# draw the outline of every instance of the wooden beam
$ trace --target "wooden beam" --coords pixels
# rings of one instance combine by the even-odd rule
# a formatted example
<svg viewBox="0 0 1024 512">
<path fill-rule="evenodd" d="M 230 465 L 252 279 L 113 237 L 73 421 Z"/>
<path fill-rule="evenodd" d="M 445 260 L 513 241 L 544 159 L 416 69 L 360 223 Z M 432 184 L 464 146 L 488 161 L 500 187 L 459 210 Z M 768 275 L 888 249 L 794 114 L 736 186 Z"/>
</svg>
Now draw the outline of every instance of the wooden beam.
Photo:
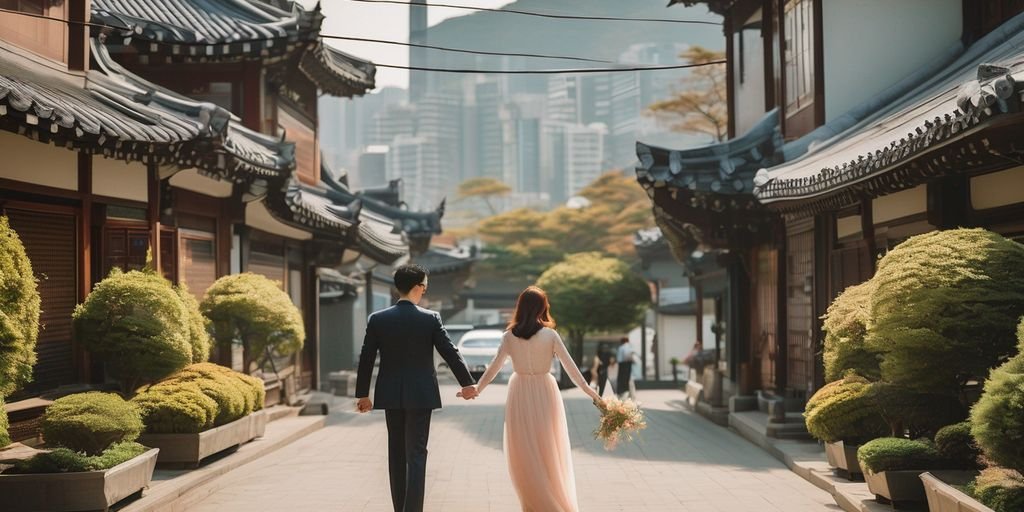
<svg viewBox="0 0 1024 512">
<path fill-rule="evenodd" d="M 157 272 L 162 273 L 160 242 L 160 184 L 159 169 L 157 165 L 153 164 L 148 164 L 147 169 L 147 218 L 149 233 L 149 242 L 153 267 Z"/>
<path fill-rule="evenodd" d="M 867 253 L 866 255 L 870 268 L 870 273 L 873 275 L 875 268 L 875 256 L 877 253 L 877 244 L 875 238 L 875 227 L 873 219 L 873 207 L 871 198 L 863 198 L 860 206 L 861 214 L 861 225 L 863 241 Z"/>
<path fill-rule="evenodd" d="M 735 85 L 736 75 L 734 68 L 737 61 L 734 40 L 735 35 L 734 30 L 734 26 L 742 26 L 742 20 L 734 20 L 735 13 L 730 13 L 725 17 L 724 24 L 724 30 L 726 38 L 726 55 L 727 113 L 727 132 L 728 138 L 733 139 L 736 135 L 736 117 L 735 113 L 736 99 Z"/>
<path fill-rule="evenodd" d="M 92 287 L 92 213 L 93 209 L 92 188 L 92 155 L 80 151 L 77 155 L 78 175 L 78 190 L 81 200 L 80 209 L 78 217 L 78 299 L 80 303 L 84 301 Z M 92 377 L 90 371 L 91 365 L 89 355 L 72 337 L 72 352 L 75 363 L 76 379 L 80 382 L 90 382 Z"/>
<path fill-rule="evenodd" d="M 89 0 L 68 0 L 67 5 L 68 12 L 67 41 L 68 69 L 74 71 L 88 71 L 89 53 L 88 30 L 83 23 L 89 20 L 90 14 Z"/>
</svg>

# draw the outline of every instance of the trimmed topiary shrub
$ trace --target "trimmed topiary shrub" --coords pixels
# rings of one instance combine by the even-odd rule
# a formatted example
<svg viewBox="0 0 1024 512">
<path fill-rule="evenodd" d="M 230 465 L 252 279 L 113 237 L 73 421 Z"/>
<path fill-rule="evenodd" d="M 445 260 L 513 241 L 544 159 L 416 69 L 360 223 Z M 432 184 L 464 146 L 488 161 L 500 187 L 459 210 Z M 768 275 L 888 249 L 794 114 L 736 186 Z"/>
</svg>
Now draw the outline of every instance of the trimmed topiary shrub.
<svg viewBox="0 0 1024 512">
<path fill-rule="evenodd" d="M 302 348 L 305 334 L 302 315 L 285 292 L 273 281 L 261 275 L 249 272 L 221 277 L 208 289 L 200 307 L 202 312 L 211 322 L 211 332 L 216 343 L 228 345 L 240 340 L 247 355 L 246 360 L 255 362 L 257 367 L 261 367 L 269 352 L 275 355 L 292 355 Z"/>
<path fill-rule="evenodd" d="M 83 452 L 88 455 L 98 455 L 115 443 L 135 440 L 143 430 L 143 423 L 138 409 L 131 403 L 112 393 L 89 392 L 62 397 L 56 400 L 47 408 L 41 423 L 41 430 L 47 445 L 67 448 L 77 452 Z"/>
<path fill-rule="evenodd" d="M 193 361 L 188 312 L 180 297 L 164 278 L 150 271 L 133 271 L 125 273 L 115 269 L 108 277 L 96 285 L 83 304 L 78 305 L 74 313 L 75 338 L 87 349 L 98 355 L 111 375 L 121 380 L 124 392 L 131 392 L 143 383 L 156 381 L 179 370 Z"/>
<path fill-rule="evenodd" d="M 864 470 L 876 473 L 887 471 L 912 470 L 923 470 L 942 469 L 944 462 L 940 454 L 929 442 L 902 438 L 885 437 L 872 440 L 860 447 L 857 454 L 860 465 Z"/>
<path fill-rule="evenodd" d="M 984 229 L 954 229 L 915 236 L 899 245 L 880 260 L 874 280 L 876 287 L 871 296 L 870 323 L 866 340 L 869 348 L 882 354 L 881 372 L 882 380 L 922 392 L 958 395 L 969 380 L 981 381 L 1001 358 L 1016 352 L 1015 327 L 1024 307 L 1024 246 Z"/>
<path fill-rule="evenodd" d="M 975 470 L 980 468 L 979 458 L 981 453 L 972 436 L 970 423 L 965 421 L 941 428 L 935 435 L 935 447 L 941 456 L 950 463 L 950 469 L 956 469 Z"/>
<path fill-rule="evenodd" d="M 825 442 L 843 441 L 856 444 L 888 434 L 889 430 L 871 393 L 871 384 L 868 380 L 856 375 L 850 374 L 842 379 L 825 385 L 814 394 L 807 402 L 804 415 L 808 431 L 814 437 Z"/>
<path fill-rule="evenodd" d="M 0 448 L 3 448 L 7 446 L 12 442 L 9 434 L 9 420 L 4 405 L 4 401 L 2 397 L 0 397 Z"/>
<path fill-rule="evenodd" d="M 878 355 L 867 347 L 865 343 L 868 321 L 870 317 L 870 299 L 875 287 L 872 280 L 860 284 L 848 287 L 832 302 L 823 318 L 823 328 L 825 332 L 823 352 L 825 378 L 828 383 L 841 379 L 846 372 L 852 371 L 858 375 L 876 381 L 880 375 Z"/>
<path fill-rule="evenodd" d="M 36 279 L 22 243 L 16 232 L 10 228 L 8 217 L 0 217 L 0 397 L 8 396 L 31 380 L 36 359 L 35 349 L 39 332 L 40 300 Z"/>
<path fill-rule="evenodd" d="M 1018 355 L 992 371 L 984 386 L 983 394 L 971 410 L 971 433 L 989 460 L 1000 465 L 1019 470 L 1024 469 L 1024 355 Z"/>
<path fill-rule="evenodd" d="M 98 455 L 88 455 L 64 448 L 59 448 L 50 452 L 38 454 L 26 460 L 17 462 L 13 467 L 5 471 L 6 474 L 28 474 L 103 471 L 128 461 L 144 453 L 148 450 L 145 446 L 135 442 L 123 442 L 114 444 Z"/>
<path fill-rule="evenodd" d="M 199 303 L 189 290 L 185 283 L 181 283 L 175 290 L 185 306 L 188 316 L 188 334 L 191 347 L 192 357 L 192 363 L 199 363 L 206 362 L 209 358 L 212 342 L 208 330 L 208 325 L 209 321 L 203 316 L 199 308 Z"/>
<path fill-rule="evenodd" d="M 997 512 L 1018 512 L 1024 509 L 1024 477 L 1017 471 L 1009 469 L 996 467 L 991 467 L 983 470 L 979 476 L 967 486 L 967 493 L 974 496 L 981 503 Z"/>
<path fill-rule="evenodd" d="M 133 400 L 142 412 L 147 433 L 195 433 L 232 422 L 262 408 L 265 397 L 264 384 L 262 380 L 241 374 L 228 368 L 211 363 L 199 363 L 187 367 L 176 374 L 141 391 Z"/>
<path fill-rule="evenodd" d="M 932 438 L 938 430 L 944 426 L 963 421 L 969 413 L 956 396 L 946 394 L 922 393 L 899 386 L 883 382 L 876 382 L 871 387 L 871 393 L 875 402 L 878 406 L 885 421 L 889 424 L 892 435 L 902 436 L 906 434 L 911 438 L 927 437 Z"/>
<path fill-rule="evenodd" d="M 156 434 L 177 433 L 197 433 L 214 427 L 218 411 L 218 405 L 213 399 L 206 395 L 200 387 L 194 383 L 177 383 L 173 385 L 154 385 L 137 394 L 131 401 L 139 408 L 147 432 Z"/>
</svg>

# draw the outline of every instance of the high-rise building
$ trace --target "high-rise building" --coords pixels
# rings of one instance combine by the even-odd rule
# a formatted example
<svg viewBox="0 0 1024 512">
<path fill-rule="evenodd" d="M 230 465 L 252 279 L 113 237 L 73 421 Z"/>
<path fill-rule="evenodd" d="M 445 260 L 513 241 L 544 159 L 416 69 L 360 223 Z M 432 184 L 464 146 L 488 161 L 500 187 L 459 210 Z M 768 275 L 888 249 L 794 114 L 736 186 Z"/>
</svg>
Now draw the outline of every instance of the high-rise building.
<svg viewBox="0 0 1024 512">
<path fill-rule="evenodd" d="M 359 154 L 356 166 L 356 172 L 350 176 L 354 179 L 350 185 L 354 188 L 359 189 L 385 186 L 388 182 L 387 159 L 389 151 L 389 146 L 381 145 L 372 145 L 366 147 L 364 151 Z"/>
<path fill-rule="evenodd" d="M 566 197 L 571 197 L 578 194 L 581 190 L 598 178 L 608 168 L 604 157 L 607 132 L 607 127 L 599 122 L 588 125 L 566 125 L 564 140 L 564 171 L 566 179 Z"/>
<path fill-rule="evenodd" d="M 474 89 L 475 111 L 475 122 L 472 128 L 476 133 L 476 170 L 478 176 L 490 177 L 504 180 L 503 156 L 504 158 L 502 127 L 500 116 L 501 107 L 504 101 L 499 81 L 493 80 L 488 80 L 476 84 Z"/>
<path fill-rule="evenodd" d="M 428 38 L 427 0 L 411 0 L 409 8 L 409 42 L 413 44 L 409 46 L 409 65 L 413 67 L 423 67 L 427 65 L 426 48 L 413 45 L 427 45 Z M 428 76 L 426 71 L 418 70 L 409 70 L 409 96 L 411 101 L 415 102 L 419 100 L 426 91 L 428 86 Z"/>
<path fill-rule="evenodd" d="M 427 210 L 435 208 L 444 197 L 444 175 L 446 171 L 442 165 L 441 153 L 436 143 L 422 137 L 403 135 L 399 135 L 392 141 L 387 156 L 387 175 L 389 180 L 401 179 L 403 188 L 402 195 L 412 210 Z"/>
<path fill-rule="evenodd" d="M 397 136 L 413 136 L 416 132 L 415 109 L 406 103 L 402 105 L 390 105 L 382 111 L 375 114 L 371 123 L 370 132 L 366 138 L 367 145 L 390 145 Z"/>
</svg>

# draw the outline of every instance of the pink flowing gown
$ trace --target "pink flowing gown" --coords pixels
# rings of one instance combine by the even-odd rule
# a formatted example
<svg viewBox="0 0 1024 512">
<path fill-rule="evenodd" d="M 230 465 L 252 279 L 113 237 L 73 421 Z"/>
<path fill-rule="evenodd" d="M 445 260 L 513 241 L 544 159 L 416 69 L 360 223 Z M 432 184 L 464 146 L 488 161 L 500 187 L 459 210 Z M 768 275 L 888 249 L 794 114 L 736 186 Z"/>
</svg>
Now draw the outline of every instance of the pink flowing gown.
<svg viewBox="0 0 1024 512">
<path fill-rule="evenodd" d="M 550 372 L 551 359 L 556 356 L 573 383 L 595 399 L 599 396 L 588 386 L 557 332 L 548 328 L 544 328 L 526 341 L 506 331 L 497 355 L 480 380 L 478 388 L 481 392 L 493 379 L 507 358 L 511 358 L 514 371 L 508 385 L 504 430 L 504 450 L 512 483 L 517 492 L 523 512 L 578 512 L 578 504 L 568 431 L 564 405 L 556 380 Z"/>
</svg>

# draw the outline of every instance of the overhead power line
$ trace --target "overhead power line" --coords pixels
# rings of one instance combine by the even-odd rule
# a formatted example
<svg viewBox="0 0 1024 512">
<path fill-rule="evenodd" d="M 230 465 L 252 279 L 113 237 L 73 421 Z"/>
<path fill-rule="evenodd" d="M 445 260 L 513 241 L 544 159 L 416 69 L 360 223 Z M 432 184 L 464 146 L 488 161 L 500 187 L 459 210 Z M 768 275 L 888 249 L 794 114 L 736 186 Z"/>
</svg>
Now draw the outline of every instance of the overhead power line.
<svg viewBox="0 0 1024 512">
<path fill-rule="evenodd" d="M 720 22 L 697 20 L 687 20 L 652 18 L 639 18 L 592 16 L 546 13 L 531 11 L 525 11 L 513 9 L 490 8 L 430 2 L 429 6 L 404 0 L 348 0 L 353 2 L 368 3 L 406 5 L 415 5 L 425 7 L 439 7 L 478 11 L 504 13 L 558 19 L 609 21 L 646 22 L 686 24 L 697 24 L 721 26 Z"/>
<path fill-rule="evenodd" d="M 414 43 L 377 39 L 343 36 L 321 34 L 320 38 L 329 39 L 364 42 L 386 44 L 420 48 L 476 55 L 502 56 L 525 57 L 578 61 L 611 64 L 616 64 L 616 62 L 605 60 L 580 57 L 545 54 L 505 52 L 495 52 L 479 50 L 472 50 Z"/>
<path fill-rule="evenodd" d="M 421 71 L 464 74 L 571 74 L 630 72 L 687 69 L 721 64 L 725 64 L 726 60 L 718 60 L 701 63 L 659 66 L 640 66 L 605 68 L 550 69 L 526 70 L 483 70 L 469 69 L 441 68 L 373 63 L 377 67 Z"/>
</svg>

